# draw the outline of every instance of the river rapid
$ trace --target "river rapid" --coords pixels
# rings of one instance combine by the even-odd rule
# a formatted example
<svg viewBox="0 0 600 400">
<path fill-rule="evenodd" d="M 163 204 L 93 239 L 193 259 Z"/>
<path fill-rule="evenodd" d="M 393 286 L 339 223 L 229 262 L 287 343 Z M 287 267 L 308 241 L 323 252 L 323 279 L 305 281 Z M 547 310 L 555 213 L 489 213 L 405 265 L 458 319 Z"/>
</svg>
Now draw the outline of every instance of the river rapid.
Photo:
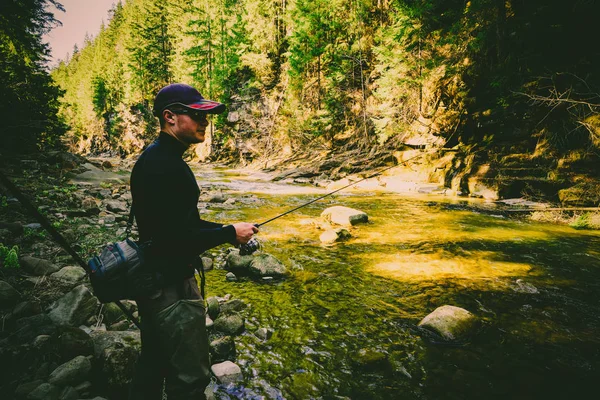
<svg viewBox="0 0 600 400">
<path fill-rule="evenodd" d="M 221 398 L 268 399 L 511 399 L 587 398 L 593 395 L 600 373 L 600 234 L 595 231 L 577 231 L 570 227 L 525 222 L 471 211 L 462 205 L 481 201 L 436 196 L 348 190 L 322 200 L 263 226 L 258 236 L 264 251 L 280 259 L 292 272 L 288 280 L 272 283 L 245 280 L 226 282 L 224 269 L 207 272 L 207 296 L 223 296 L 228 293 L 248 303 L 246 333 L 236 338 L 237 360 L 245 375 L 243 385 L 227 388 Z M 226 197 L 238 200 L 232 207 L 209 206 L 201 212 L 206 220 L 225 222 L 245 221 L 261 222 L 326 193 L 312 186 L 269 182 L 266 175 L 221 169 L 193 168 L 201 188 L 221 190 Z M 416 327 L 420 320 L 438 307 L 447 304 L 462 307 L 475 314 L 482 321 L 480 328 L 468 341 L 448 345 Z M 351 228 L 352 239 L 332 246 L 320 245 L 320 231 L 306 221 L 317 218 L 326 207 L 340 204 L 367 212 L 369 223 Z M 275 334 L 265 342 L 252 334 L 258 327 L 269 327 Z M 240 201 L 253 195 L 260 201 Z"/>
</svg>

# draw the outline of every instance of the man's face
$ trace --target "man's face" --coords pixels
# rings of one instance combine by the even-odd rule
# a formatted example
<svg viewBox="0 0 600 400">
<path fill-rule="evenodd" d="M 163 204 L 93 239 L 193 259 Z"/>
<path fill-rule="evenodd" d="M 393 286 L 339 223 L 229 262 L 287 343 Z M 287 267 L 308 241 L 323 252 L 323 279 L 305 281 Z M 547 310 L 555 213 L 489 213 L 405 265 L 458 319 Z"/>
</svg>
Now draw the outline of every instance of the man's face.
<svg viewBox="0 0 600 400">
<path fill-rule="evenodd" d="M 206 113 L 200 112 L 193 110 L 173 110 L 174 118 L 173 134 L 183 143 L 189 145 L 204 142 L 205 138 L 205 133 L 208 123 Z"/>
</svg>

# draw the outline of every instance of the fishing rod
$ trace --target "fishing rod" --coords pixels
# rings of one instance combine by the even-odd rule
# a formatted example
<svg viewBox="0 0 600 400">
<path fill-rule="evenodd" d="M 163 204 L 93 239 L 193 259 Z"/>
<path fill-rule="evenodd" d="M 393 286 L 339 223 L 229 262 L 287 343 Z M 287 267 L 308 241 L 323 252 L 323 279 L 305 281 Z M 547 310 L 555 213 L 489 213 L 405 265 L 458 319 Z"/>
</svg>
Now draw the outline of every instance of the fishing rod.
<svg viewBox="0 0 600 400">
<path fill-rule="evenodd" d="M 269 219 L 263 222 L 254 224 L 257 228 L 262 226 L 300 209 L 325 198 L 330 196 L 347 188 L 355 185 L 363 181 L 380 175 L 386 171 L 399 166 L 407 164 L 410 161 L 419 157 L 423 156 L 423 154 L 418 154 L 399 163 L 399 164 L 383 168 L 372 174 L 357 181 L 351 183 L 333 191 L 319 197 Z M 260 248 L 260 244 L 257 239 L 253 238 L 245 244 L 239 246 L 240 250 L 240 255 L 248 255 L 253 253 Z"/>
</svg>

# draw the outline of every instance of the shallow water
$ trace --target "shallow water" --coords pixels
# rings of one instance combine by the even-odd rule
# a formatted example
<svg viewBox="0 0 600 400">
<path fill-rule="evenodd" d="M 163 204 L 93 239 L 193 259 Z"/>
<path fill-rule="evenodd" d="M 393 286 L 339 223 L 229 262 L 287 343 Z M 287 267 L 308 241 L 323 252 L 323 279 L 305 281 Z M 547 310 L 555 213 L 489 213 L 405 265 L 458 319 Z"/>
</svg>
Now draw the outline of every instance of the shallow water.
<svg viewBox="0 0 600 400">
<path fill-rule="evenodd" d="M 231 294 L 249 304 L 246 333 L 236 338 L 238 361 L 246 377 L 242 385 L 226 389 L 230 398 L 332 399 L 342 395 L 352 399 L 536 399 L 592 397 L 600 372 L 600 233 L 561 226 L 527 223 L 463 210 L 459 205 L 467 201 L 441 197 L 353 191 L 337 194 L 263 226 L 259 235 L 265 251 L 276 256 L 293 271 L 290 278 L 280 283 L 264 283 L 244 280 L 234 283 L 225 282 L 225 270 L 214 270 L 207 274 L 207 296 Z M 199 185 L 217 184 L 228 197 L 240 198 L 254 193 L 262 202 L 256 205 L 236 203 L 234 210 L 208 209 L 205 219 L 226 222 L 246 220 L 261 222 L 325 193 L 314 187 L 265 182 L 266 175 L 241 176 L 238 171 L 197 169 Z M 437 307 L 447 304 L 463 307 L 482 319 L 481 329 L 466 343 L 446 346 L 416 326 L 419 321 Z M 320 231 L 305 223 L 331 205 L 344 205 L 368 212 L 370 223 L 352 228 L 350 241 L 329 247 L 319 244 Z M 274 336 L 265 343 L 251 333 L 259 327 L 273 328 Z"/>
</svg>

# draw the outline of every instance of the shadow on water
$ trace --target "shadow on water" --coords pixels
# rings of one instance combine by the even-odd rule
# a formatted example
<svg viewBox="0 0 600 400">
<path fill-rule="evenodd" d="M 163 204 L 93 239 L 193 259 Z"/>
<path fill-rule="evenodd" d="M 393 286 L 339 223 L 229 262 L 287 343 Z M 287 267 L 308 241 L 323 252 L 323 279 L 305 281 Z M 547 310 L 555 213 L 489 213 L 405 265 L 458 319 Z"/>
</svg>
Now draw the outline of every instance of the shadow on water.
<svg viewBox="0 0 600 400">
<path fill-rule="evenodd" d="M 556 226 L 525 223 L 446 207 L 447 201 L 385 195 L 372 196 L 352 193 L 318 202 L 263 227 L 260 234 L 266 252 L 273 254 L 293 270 L 290 279 L 271 284 L 246 281 L 225 283 L 225 271 L 215 270 L 208 273 L 208 295 L 232 294 L 251 305 L 247 315 L 247 332 L 236 339 L 238 361 L 247 376 L 243 386 L 228 390 L 231 398 L 242 398 L 333 399 L 343 395 L 353 399 L 535 399 L 568 398 L 593 394 L 600 368 L 600 234 Z M 419 320 L 444 303 L 464 307 L 482 319 L 481 329 L 466 342 L 456 346 L 441 345 L 417 327 Z M 351 228 L 351 240 L 327 248 L 319 244 L 319 231 L 305 221 L 316 217 L 328 206 L 341 204 L 367 211 L 371 222 Z M 227 221 L 233 219 L 263 221 L 311 199 L 315 195 L 283 195 L 283 191 L 273 194 L 257 193 L 263 203 L 230 210 L 212 210 L 207 219 Z M 261 326 L 274 329 L 274 336 L 266 342 L 251 333 Z"/>
</svg>

